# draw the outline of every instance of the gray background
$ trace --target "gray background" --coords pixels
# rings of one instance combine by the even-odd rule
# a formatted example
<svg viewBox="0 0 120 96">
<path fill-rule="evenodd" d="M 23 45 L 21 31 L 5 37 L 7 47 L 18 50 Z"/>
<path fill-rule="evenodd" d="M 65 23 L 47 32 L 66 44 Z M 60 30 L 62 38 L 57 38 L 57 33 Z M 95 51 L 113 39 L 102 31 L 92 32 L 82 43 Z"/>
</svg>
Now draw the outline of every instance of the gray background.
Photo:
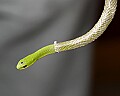
<svg viewBox="0 0 120 96">
<path fill-rule="evenodd" d="M 35 63 L 34 65 L 27 69 L 19 72 L 16 68 L 17 63 L 20 59 L 29 54 L 44 46 L 52 43 L 56 40 L 59 42 L 72 39 L 77 37 L 87 32 L 94 24 L 97 20 L 98 14 L 97 9 L 98 11 L 98 0 L 0 0 L 0 96 L 89 96 L 90 92 L 90 88 L 91 82 L 90 78 L 91 76 L 91 71 L 92 49 L 93 49 L 91 44 L 85 47 L 80 48 L 75 50 L 59 53 L 45 57 Z"/>
</svg>

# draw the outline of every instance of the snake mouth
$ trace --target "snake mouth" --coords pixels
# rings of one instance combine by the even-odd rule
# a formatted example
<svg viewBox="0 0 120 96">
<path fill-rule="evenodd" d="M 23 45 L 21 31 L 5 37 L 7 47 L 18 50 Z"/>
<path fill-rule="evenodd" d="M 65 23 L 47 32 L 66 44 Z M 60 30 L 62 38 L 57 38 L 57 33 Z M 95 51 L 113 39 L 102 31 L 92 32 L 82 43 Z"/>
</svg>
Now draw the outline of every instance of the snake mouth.
<svg viewBox="0 0 120 96">
<path fill-rule="evenodd" d="M 28 68 L 27 67 L 29 66 L 25 65 L 22 67 L 18 69 L 21 70 Z"/>
<path fill-rule="evenodd" d="M 28 65 L 24 65 L 23 68 L 26 68 L 27 66 Z"/>
<path fill-rule="evenodd" d="M 25 65 L 21 67 L 20 66 L 16 66 L 16 67 L 18 70 L 22 70 L 28 67 L 29 66 Z"/>
</svg>

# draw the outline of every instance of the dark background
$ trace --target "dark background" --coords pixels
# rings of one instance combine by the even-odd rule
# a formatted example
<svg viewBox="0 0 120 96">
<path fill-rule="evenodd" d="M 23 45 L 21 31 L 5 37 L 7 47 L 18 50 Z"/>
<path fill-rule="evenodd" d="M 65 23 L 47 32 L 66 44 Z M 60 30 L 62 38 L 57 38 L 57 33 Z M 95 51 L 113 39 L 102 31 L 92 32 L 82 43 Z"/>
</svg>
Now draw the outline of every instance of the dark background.
<svg viewBox="0 0 120 96">
<path fill-rule="evenodd" d="M 102 36 L 97 39 L 95 43 L 94 56 L 94 66 L 92 83 L 93 87 L 92 92 L 92 96 L 120 96 L 120 31 L 119 33 L 120 27 L 120 4 L 118 1 L 118 5 L 117 9 L 116 14 L 112 22 Z M 101 0 L 103 1 L 105 0 Z"/>
</svg>

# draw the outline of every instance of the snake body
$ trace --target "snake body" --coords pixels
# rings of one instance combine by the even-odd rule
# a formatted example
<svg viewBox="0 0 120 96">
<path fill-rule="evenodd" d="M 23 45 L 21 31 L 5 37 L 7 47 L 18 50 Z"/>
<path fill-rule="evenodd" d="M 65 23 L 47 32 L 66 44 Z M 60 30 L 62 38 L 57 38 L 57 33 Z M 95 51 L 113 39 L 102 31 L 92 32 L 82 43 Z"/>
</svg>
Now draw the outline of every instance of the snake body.
<svg viewBox="0 0 120 96">
<path fill-rule="evenodd" d="M 72 40 L 67 41 L 63 42 L 57 43 L 57 41 L 54 42 L 54 44 L 48 45 L 29 55 L 19 61 L 16 67 L 17 69 L 21 70 L 26 68 L 30 66 L 39 59 L 47 55 L 52 54 L 58 52 L 69 50 L 75 49 L 86 45 L 92 42 L 100 36 L 106 29 L 111 22 L 115 14 L 116 9 L 117 5 L 117 0 L 105 0 L 105 2 L 104 9 L 100 18 L 97 23 L 96 23 L 92 29 L 85 34 L 79 37 Z"/>
</svg>

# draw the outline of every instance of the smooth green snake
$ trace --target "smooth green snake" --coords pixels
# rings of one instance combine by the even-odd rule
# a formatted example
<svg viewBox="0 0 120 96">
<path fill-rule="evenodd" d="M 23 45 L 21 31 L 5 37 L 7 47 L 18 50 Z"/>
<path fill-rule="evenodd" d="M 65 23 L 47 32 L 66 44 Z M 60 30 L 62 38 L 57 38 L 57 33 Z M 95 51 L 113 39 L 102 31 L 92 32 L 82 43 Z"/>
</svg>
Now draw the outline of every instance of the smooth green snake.
<svg viewBox="0 0 120 96">
<path fill-rule="evenodd" d="M 116 10 L 117 4 L 117 0 L 105 0 L 105 2 L 104 9 L 100 18 L 97 23 L 96 23 L 92 29 L 82 36 L 79 37 L 72 40 L 67 41 L 58 43 L 55 40 L 54 44 L 48 45 L 29 55 L 19 61 L 16 67 L 19 71 L 20 70 L 24 69 L 32 65 L 39 59 L 50 54 L 52 54 L 58 52 L 58 53 L 62 51 L 70 50 L 84 46 L 98 38 L 106 29 L 112 20 L 114 16 Z"/>
</svg>

